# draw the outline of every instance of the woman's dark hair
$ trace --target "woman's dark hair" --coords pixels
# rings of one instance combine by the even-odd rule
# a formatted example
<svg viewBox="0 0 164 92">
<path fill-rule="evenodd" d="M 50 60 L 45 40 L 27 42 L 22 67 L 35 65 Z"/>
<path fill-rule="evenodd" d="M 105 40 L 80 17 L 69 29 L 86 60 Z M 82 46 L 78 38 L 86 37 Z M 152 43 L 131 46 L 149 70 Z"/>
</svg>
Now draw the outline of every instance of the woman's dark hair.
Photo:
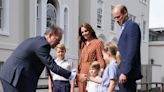
<svg viewBox="0 0 164 92">
<path fill-rule="evenodd" d="M 79 49 L 82 49 L 84 47 L 86 40 L 82 35 L 81 30 L 82 27 L 86 28 L 91 34 L 92 37 L 97 39 L 96 33 L 95 32 L 91 26 L 91 25 L 87 23 L 83 23 L 79 28 L 79 38 L 78 36 L 79 40 Z"/>
</svg>

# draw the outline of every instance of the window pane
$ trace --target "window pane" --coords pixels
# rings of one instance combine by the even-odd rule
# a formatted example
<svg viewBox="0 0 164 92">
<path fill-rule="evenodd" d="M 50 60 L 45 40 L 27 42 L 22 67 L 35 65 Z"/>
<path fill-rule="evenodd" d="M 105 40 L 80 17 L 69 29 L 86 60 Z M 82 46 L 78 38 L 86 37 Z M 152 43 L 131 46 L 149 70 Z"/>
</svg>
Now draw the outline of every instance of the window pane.
<svg viewBox="0 0 164 92">
<path fill-rule="evenodd" d="M 97 28 L 101 28 L 102 26 L 102 20 L 103 14 L 102 16 L 103 10 L 103 0 L 97 0 Z"/>
<path fill-rule="evenodd" d="M 0 61 L 0 69 L 1 67 L 3 64 L 4 63 Z"/>
<path fill-rule="evenodd" d="M 55 6 L 50 3 L 48 3 L 47 6 L 47 27 L 49 27 L 51 25 L 56 25 L 56 8 L 54 7 Z"/>
<path fill-rule="evenodd" d="M 2 17 L 3 12 L 2 1 L 3 0 L 0 0 L 0 29 L 2 27 L 1 23 L 2 25 L 2 19 L 3 15 Z"/>
<path fill-rule="evenodd" d="M 1 24 L 2 20 L 2 8 L 0 8 L 0 29 L 2 26 L 1 27 L 2 22 Z"/>
<path fill-rule="evenodd" d="M 0 7 L 2 7 L 2 0 L 0 0 Z"/>
<path fill-rule="evenodd" d="M 115 20 L 114 20 L 112 12 L 114 8 L 114 6 L 111 6 L 111 31 L 114 31 L 115 25 Z"/>
<path fill-rule="evenodd" d="M 101 28 L 102 22 L 102 8 L 98 8 L 97 11 L 97 27 L 100 28 Z"/>
</svg>

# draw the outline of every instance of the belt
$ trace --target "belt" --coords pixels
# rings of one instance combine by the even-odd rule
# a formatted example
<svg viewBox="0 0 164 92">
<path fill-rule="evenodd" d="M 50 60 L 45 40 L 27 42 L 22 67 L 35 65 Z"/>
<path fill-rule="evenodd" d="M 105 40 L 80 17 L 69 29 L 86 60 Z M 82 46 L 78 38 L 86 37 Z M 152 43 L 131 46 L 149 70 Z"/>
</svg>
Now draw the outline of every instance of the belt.
<svg viewBox="0 0 164 92">
<path fill-rule="evenodd" d="M 54 82 L 63 83 L 69 83 L 69 81 L 67 80 L 54 80 Z"/>
</svg>

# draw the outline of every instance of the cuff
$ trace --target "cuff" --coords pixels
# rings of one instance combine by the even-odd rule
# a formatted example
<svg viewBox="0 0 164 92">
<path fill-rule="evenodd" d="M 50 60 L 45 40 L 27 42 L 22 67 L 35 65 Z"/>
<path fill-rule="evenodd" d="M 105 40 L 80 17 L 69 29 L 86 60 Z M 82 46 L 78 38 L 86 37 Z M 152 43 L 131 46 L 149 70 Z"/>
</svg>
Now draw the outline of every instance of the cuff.
<svg viewBox="0 0 164 92">
<path fill-rule="evenodd" d="M 75 79 L 77 74 L 77 70 L 75 69 L 74 68 L 71 72 L 71 74 L 69 78 L 70 82 L 71 81 Z"/>
</svg>

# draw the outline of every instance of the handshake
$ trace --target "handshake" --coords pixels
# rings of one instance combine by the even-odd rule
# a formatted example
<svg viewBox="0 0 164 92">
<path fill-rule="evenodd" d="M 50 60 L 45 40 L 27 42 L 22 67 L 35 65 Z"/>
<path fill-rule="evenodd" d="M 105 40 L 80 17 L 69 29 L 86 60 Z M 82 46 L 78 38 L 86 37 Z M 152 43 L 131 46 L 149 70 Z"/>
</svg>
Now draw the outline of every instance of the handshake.
<svg viewBox="0 0 164 92">
<path fill-rule="evenodd" d="M 76 78 L 78 81 L 83 82 L 87 81 L 88 77 L 88 75 L 86 74 L 78 74 L 76 70 L 77 69 L 73 69 L 71 72 L 71 76 L 70 76 L 69 80 L 74 80 Z"/>
</svg>

